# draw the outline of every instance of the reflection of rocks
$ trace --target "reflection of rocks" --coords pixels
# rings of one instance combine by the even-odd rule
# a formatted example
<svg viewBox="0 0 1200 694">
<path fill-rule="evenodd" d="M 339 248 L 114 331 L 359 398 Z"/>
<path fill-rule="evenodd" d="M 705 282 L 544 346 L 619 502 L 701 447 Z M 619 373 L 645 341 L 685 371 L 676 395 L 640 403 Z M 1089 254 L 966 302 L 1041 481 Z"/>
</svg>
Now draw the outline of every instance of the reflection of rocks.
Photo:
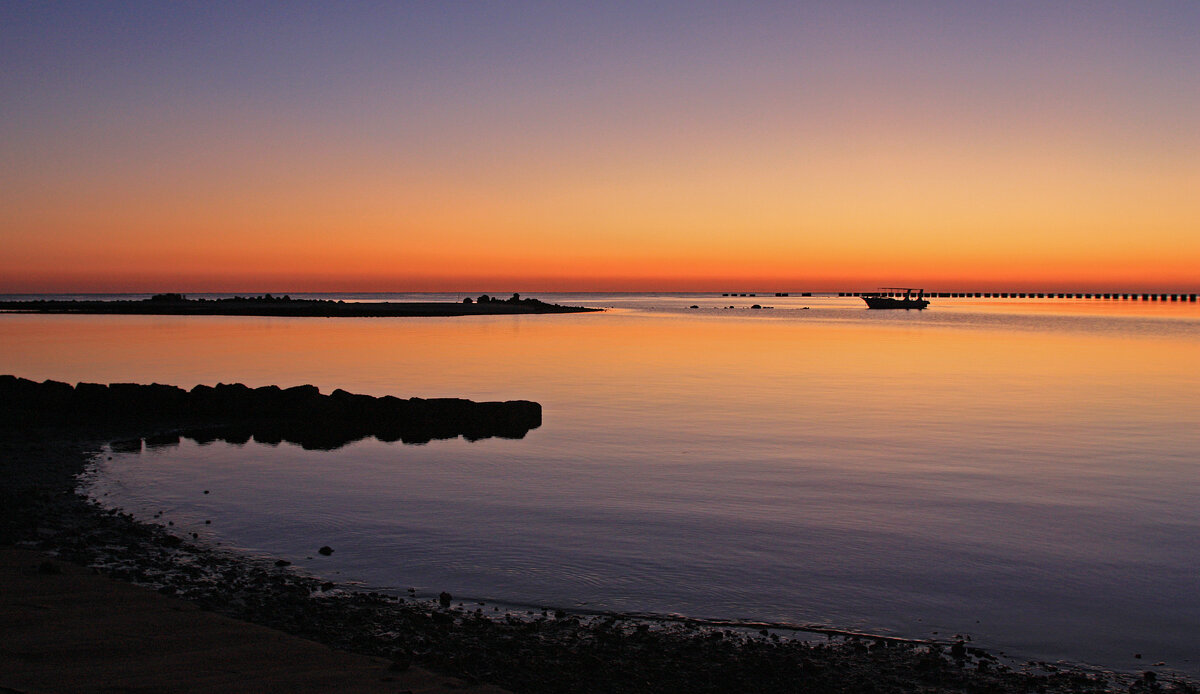
<svg viewBox="0 0 1200 694">
<path fill-rule="evenodd" d="M 181 438 L 178 433 L 166 433 L 147 436 L 144 438 L 146 449 L 175 446 L 179 445 Z"/>
<path fill-rule="evenodd" d="M 421 443 L 460 436 L 472 441 L 490 437 L 520 438 L 541 424 L 541 405 L 531 401 L 477 402 L 461 399 L 404 399 L 353 394 L 340 389 L 323 396 L 315 386 L 249 388 L 241 384 L 198 385 L 189 391 L 174 386 L 121 383 L 108 385 L 81 383 L 76 386 L 53 381 L 37 382 L 12 376 L 0 376 L 0 415 L 13 424 L 71 424 L 82 423 L 144 425 L 147 431 L 166 430 L 145 439 L 148 448 L 178 444 L 180 433 L 202 444 L 221 439 L 237 445 L 253 439 L 270 444 L 289 441 L 311 449 L 334 449 L 370 435 L 387 442 Z M 131 451 L 141 450 L 141 439 L 114 443 L 114 450 Z"/>
</svg>

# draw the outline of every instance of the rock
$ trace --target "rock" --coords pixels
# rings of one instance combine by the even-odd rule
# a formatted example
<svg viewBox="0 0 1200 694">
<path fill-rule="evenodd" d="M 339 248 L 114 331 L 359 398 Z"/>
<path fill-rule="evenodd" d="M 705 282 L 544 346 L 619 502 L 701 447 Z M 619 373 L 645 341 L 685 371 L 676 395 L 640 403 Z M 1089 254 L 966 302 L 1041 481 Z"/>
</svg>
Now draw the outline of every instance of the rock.
<svg viewBox="0 0 1200 694">
<path fill-rule="evenodd" d="M 374 434 L 379 440 L 412 443 L 462 436 L 471 441 L 491 437 L 520 438 L 541 424 L 541 405 L 530 401 L 478 402 L 462 399 L 402 399 L 391 396 L 376 397 L 350 393 L 340 389 L 324 397 L 313 384 L 288 388 L 269 386 L 252 389 L 242 384 L 197 385 L 188 392 L 171 385 L 123 383 L 107 385 L 82 383 L 75 386 L 55 381 L 36 382 L 14 376 L 0 376 L 0 415 L 17 424 L 35 423 L 100 422 L 146 428 L 145 446 L 151 448 L 178 445 L 181 435 L 203 444 L 221 439 L 238 445 L 253 438 L 263 443 L 295 442 L 307 449 L 328 450 Z M 133 453 L 142 451 L 142 438 L 119 438 L 111 444 L 116 453 Z"/>
<path fill-rule="evenodd" d="M 323 546 L 318 549 L 318 553 L 323 556 L 329 556 L 333 553 L 333 549 L 328 546 Z"/>
<path fill-rule="evenodd" d="M 291 565 L 290 561 L 280 559 L 275 562 L 275 566 L 280 568 L 285 567 Z"/>
<path fill-rule="evenodd" d="M 47 560 L 38 565 L 38 573 L 45 575 L 57 575 L 62 573 L 62 569 L 54 562 Z"/>
<path fill-rule="evenodd" d="M 449 608 L 451 604 L 453 598 L 451 594 L 444 591 L 439 594 L 439 604 L 444 608 Z"/>
</svg>

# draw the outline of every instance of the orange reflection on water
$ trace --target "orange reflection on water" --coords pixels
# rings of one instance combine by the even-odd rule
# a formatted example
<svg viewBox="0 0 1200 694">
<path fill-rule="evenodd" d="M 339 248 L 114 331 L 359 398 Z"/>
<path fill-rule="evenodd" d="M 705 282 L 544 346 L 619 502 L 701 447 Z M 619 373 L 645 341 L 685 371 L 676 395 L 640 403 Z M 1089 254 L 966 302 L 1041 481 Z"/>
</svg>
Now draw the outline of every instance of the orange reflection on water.
<svg viewBox="0 0 1200 694">
<path fill-rule="evenodd" d="M 95 382 L 154 381 L 189 387 L 198 383 L 242 382 L 252 386 L 313 383 L 327 393 L 335 388 L 381 395 L 541 400 L 569 410 L 582 400 L 600 408 L 607 399 L 629 409 L 640 395 L 654 402 L 688 403 L 686 409 L 716 419 L 754 412 L 882 412 L 893 408 L 930 414 L 973 407 L 978 389 L 990 389 L 989 403 L 1012 402 L 1014 407 L 1043 412 L 1074 411 L 1080 401 L 1103 403 L 1116 392 L 1155 391 L 1164 397 L 1197 379 L 1195 337 L 1175 332 L 1140 334 L 1079 329 L 1074 325 L 1013 329 L 1005 324 L 960 326 L 930 321 L 942 316 L 913 314 L 910 320 L 823 320 L 818 312 L 663 314 L 623 312 L 553 316 L 405 319 L 309 319 L 228 317 L 0 316 L 1 371 L 32 378 Z"/>
</svg>

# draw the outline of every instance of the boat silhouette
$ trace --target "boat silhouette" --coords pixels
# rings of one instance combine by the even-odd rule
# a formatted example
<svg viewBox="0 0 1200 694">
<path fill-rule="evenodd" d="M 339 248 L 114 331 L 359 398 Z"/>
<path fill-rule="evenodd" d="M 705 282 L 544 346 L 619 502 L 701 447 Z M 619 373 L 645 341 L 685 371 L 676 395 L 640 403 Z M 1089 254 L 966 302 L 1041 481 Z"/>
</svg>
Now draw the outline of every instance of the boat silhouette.
<svg viewBox="0 0 1200 694">
<path fill-rule="evenodd" d="M 866 302 L 869 309 L 924 309 L 929 305 L 929 301 L 924 299 L 923 288 L 887 287 L 882 287 L 878 293 L 864 294 L 860 297 Z M 903 296 L 888 296 L 882 291 L 904 291 Z"/>
</svg>

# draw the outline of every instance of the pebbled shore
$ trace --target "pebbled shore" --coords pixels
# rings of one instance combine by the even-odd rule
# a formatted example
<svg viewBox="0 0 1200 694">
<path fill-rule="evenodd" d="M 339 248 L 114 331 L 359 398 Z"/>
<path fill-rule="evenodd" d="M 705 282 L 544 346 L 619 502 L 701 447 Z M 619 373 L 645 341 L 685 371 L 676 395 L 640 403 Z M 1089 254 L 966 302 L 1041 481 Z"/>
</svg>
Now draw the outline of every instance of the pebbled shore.
<svg viewBox="0 0 1200 694">
<path fill-rule="evenodd" d="M 423 600 L 356 591 L 273 564 L 205 546 L 162 527 L 140 523 L 122 512 L 106 511 L 75 493 L 75 478 L 106 441 L 152 433 L 126 426 L 60 426 L 0 427 L 0 544 L 31 548 L 191 602 L 204 609 L 285 631 L 343 650 L 388 658 L 400 670 L 414 664 L 473 683 L 491 683 L 516 692 L 723 692 L 735 691 L 860 692 L 1198 692 L 1194 684 L 1146 675 L 1141 677 L 1073 671 L 1041 663 L 1013 669 L 983 651 L 962 645 L 834 636 L 811 643 L 772 633 L 667 620 L 545 611 L 520 615 L 496 612 L 494 606 Z"/>
</svg>

